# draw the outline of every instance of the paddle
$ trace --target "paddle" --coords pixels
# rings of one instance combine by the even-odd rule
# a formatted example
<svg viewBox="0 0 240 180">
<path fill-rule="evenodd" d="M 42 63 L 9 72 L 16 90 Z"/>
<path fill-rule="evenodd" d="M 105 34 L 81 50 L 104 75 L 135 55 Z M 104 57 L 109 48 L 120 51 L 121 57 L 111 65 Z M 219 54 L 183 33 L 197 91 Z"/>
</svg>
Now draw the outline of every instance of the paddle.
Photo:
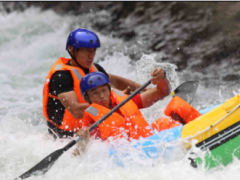
<svg viewBox="0 0 240 180">
<path fill-rule="evenodd" d="M 69 149 L 79 141 L 81 140 L 81 139 L 78 135 L 77 137 L 61 149 L 55 151 L 46 157 L 40 162 L 28 171 L 23 174 L 16 179 L 25 179 L 33 175 L 43 174 L 47 172 L 55 162 L 63 153 Z M 178 95 L 178 94 L 186 98 L 187 97 L 188 102 L 193 99 L 194 94 L 196 91 L 198 85 L 198 81 L 190 81 L 182 84 L 173 92 L 171 92 L 171 95 Z M 89 129 L 90 133 L 93 130 L 101 123 L 122 106 L 131 99 L 137 94 L 151 83 L 151 80 L 149 80 L 129 96 L 126 99 L 116 106 L 104 116 L 92 125 Z M 187 95 L 183 92 L 181 91 L 185 91 L 190 95 Z M 193 91 L 191 91 L 191 88 L 193 88 Z"/>
<path fill-rule="evenodd" d="M 23 174 L 18 178 L 23 179 L 27 178 L 32 175 L 36 175 L 39 173 L 43 174 L 47 172 L 59 157 L 66 151 L 74 145 L 79 141 L 82 139 L 78 136 L 77 137 L 64 147 L 61 149 L 57 150 L 46 157 L 40 162 L 28 171 Z M 143 85 L 139 88 L 127 98 L 116 106 L 104 116 L 101 118 L 90 127 L 89 130 L 90 132 L 95 129 L 95 128 L 112 114 L 116 111 L 127 102 L 131 99 L 137 94 L 151 83 L 151 80 L 149 80 Z"/>
<path fill-rule="evenodd" d="M 179 86 L 173 91 L 172 90 L 171 95 L 175 96 L 179 96 L 180 97 L 184 100 L 189 104 L 191 104 L 193 100 L 198 87 L 199 83 L 198 81 L 188 81 L 184 83 Z"/>
</svg>

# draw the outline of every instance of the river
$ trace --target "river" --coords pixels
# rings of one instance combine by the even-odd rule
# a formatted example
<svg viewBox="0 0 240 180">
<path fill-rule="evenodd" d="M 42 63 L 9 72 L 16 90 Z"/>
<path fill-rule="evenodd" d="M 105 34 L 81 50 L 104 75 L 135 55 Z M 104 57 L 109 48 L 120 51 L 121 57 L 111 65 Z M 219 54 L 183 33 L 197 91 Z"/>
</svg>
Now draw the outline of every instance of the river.
<svg viewBox="0 0 240 180">
<path fill-rule="evenodd" d="M 0 180 L 9 180 L 17 177 L 28 170 L 52 152 L 65 146 L 71 140 L 62 140 L 55 141 L 48 135 L 46 122 L 42 114 L 42 94 L 44 82 L 49 70 L 53 64 L 60 56 L 65 57 L 69 57 L 65 49 L 66 39 L 70 31 L 79 27 L 83 27 L 91 29 L 91 24 L 86 17 L 94 15 L 94 13 L 80 17 L 68 16 L 61 16 L 52 11 L 42 11 L 36 8 L 30 8 L 23 12 L 13 12 L 9 14 L 1 13 L 0 18 L 0 122 Z M 167 161 L 162 161 L 161 158 L 156 160 L 143 161 L 136 155 L 131 155 L 135 162 L 131 162 L 123 167 L 119 167 L 115 162 L 113 158 L 108 156 L 108 144 L 93 140 L 88 145 L 86 153 L 79 157 L 72 156 L 73 148 L 63 154 L 48 172 L 44 175 L 27 178 L 30 180 L 49 180 L 56 179 L 60 180 L 99 179 L 120 179 L 132 179 L 185 180 L 193 179 L 198 180 L 202 179 L 207 180 L 239 179 L 240 162 L 237 160 L 232 164 L 225 168 L 220 167 L 209 172 L 203 168 L 195 169 L 191 167 L 187 155 L 178 155 L 182 157 Z M 125 77 L 134 80 L 139 80 L 136 62 L 131 60 L 128 56 L 123 53 L 127 48 L 123 40 L 102 35 L 96 32 L 99 35 L 102 46 L 97 51 L 95 62 L 97 62 L 105 68 L 107 72 Z M 197 110 L 222 102 L 231 97 L 239 93 L 238 84 L 209 81 L 201 81 L 193 105 Z M 154 115 L 159 111 L 159 116 L 163 114 L 164 109 L 171 98 L 170 96 L 153 107 L 142 112 L 150 123 Z M 191 74 L 195 80 L 201 75 L 192 72 L 189 70 L 186 72 L 172 72 L 171 76 L 176 78 L 171 82 L 174 87 L 190 79 L 186 74 Z M 80 18 L 82 19 L 81 23 L 77 24 Z"/>
</svg>

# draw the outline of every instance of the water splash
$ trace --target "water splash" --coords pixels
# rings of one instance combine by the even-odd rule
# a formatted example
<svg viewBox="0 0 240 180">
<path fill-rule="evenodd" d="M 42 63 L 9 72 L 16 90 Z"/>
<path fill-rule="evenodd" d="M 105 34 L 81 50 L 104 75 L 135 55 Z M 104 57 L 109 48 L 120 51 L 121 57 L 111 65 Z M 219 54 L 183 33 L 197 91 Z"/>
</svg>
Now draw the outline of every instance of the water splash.
<svg viewBox="0 0 240 180">
<path fill-rule="evenodd" d="M 151 78 L 151 71 L 156 68 L 160 67 L 166 72 L 166 76 L 170 83 L 173 89 L 175 89 L 179 84 L 179 80 L 176 72 L 177 66 L 173 64 L 169 63 L 165 63 L 161 62 L 159 63 L 155 60 L 156 54 L 148 54 L 150 55 L 144 54 L 139 61 L 136 62 L 136 73 L 137 81 L 143 84 L 144 83 L 149 79 Z M 151 86 L 153 86 L 152 84 Z"/>
<path fill-rule="evenodd" d="M 0 14 L 1 27 L 0 48 L 1 52 L 0 57 L 0 130 L 1 134 L 0 139 L 0 179 L 14 179 L 18 176 L 26 171 L 52 152 L 65 146 L 71 140 L 54 141 L 48 136 L 46 123 L 42 115 L 42 90 L 45 78 L 52 65 L 60 56 L 69 57 L 65 50 L 66 38 L 69 32 L 78 26 L 90 27 L 89 15 L 84 15 L 80 17 L 82 24 L 76 23 L 79 17 L 65 16 L 60 16 L 51 11 L 46 11 L 42 12 L 35 8 L 31 8 L 23 12 L 15 12 L 8 14 Z M 220 172 L 208 173 L 203 169 L 196 170 L 189 166 L 189 160 L 185 157 L 174 162 L 166 163 L 161 160 L 152 162 L 148 161 L 144 162 L 136 156 L 136 149 L 130 150 L 131 156 L 137 163 L 130 163 L 127 167 L 123 168 L 116 165 L 108 153 L 109 148 L 108 145 L 100 141 L 93 140 L 88 144 L 86 153 L 80 157 L 74 157 L 72 153 L 75 147 L 66 152 L 45 175 L 27 178 L 30 180 L 50 180 L 55 179 L 62 180 L 69 179 L 73 180 L 86 179 L 120 179 L 118 180 L 127 179 L 157 179 L 186 180 L 194 179 L 199 180 L 223 180 L 229 178 L 235 180 L 239 179 L 239 170 L 240 164 L 237 160 L 231 165 Z M 102 35 L 98 33 L 102 43 L 102 47 L 97 52 L 95 63 L 96 61 L 105 68 L 107 72 L 122 76 L 133 80 L 137 79 L 140 83 L 146 82 L 150 76 L 151 69 L 161 66 L 167 73 L 167 77 L 170 81 L 173 87 L 178 85 L 178 75 L 175 71 L 175 65 L 156 62 L 154 55 L 144 55 L 136 64 L 130 60 L 128 56 L 124 54 L 127 43 L 115 38 L 115 39 Z M 211 98 L 222 102 L 226 97 L 226 92 L 223 88 L 221 96 L 218 94 L 219 88 L 215 86 L 211 87 L 212 89 L 200 86 L 197 95 L 201 98 L 201 102 L 205 107 L 211 105 L 208 98 Z M 166 98 L 158 103 L 157 103 L 150 108 L 142 110 L 149 123 L 150 122 L 162 116 L 166 105 L 172 98 Z M 235 89 L 234 93 L 239 93 L 238 87 L 234 84 L 230 89 Z M 137 162 L 143 164 L 138 167 Z M 142 69 L 147 71 L 141 72 Z M 174 155 L 178 155 L 177 151 Z"/>
</svg>

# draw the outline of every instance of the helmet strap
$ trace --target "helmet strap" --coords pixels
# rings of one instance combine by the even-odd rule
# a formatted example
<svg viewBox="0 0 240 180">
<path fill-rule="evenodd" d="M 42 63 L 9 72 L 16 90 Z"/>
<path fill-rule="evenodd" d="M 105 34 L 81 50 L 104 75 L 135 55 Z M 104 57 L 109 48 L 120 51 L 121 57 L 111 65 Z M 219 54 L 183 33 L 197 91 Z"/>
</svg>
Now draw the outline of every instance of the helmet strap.
<svg viewBox="0 0 240 180">
<path fill-rule="evenodd" d="M 84 98 L 86 101 L 87 102 L 90 104 L 92 104 L 92 103 L 88 95 L 87 96 L 87 92 L 84 96 Z"/>
<path fill-rule="evenodd" d="M 93 104 L 92 103 L 86 91 L 86 94 L 84 96 L 85 101 L 89 103 L 89 104 Z M 108 108 L 110 109 L 112 105 L 112 100 L 110 98 L 110 102 Z"/>
<path fill-rule="evenodd" d="M 112 105 L 112 100 L 110 100 L 110 103 L 108 107 L 110 109 Z"/>
<path fill-rule="evenodd" d="M 68 49 L 67 51 L 71 57 L 82 70 L 83 68 L 83 70 L 87 68 L 82 67 L 77 61 L 75 57 L 71 54 L 70 50 Z M 74 48 L 74 50 L 75 50 L 75 49 Z"/>
<path fill-rule="evenodd" d="M 112 105 L 112 99 L 110 97 L 110 103 L 108 107 L 110 109 Z M 111 86 L 108 84 L 109 90 L 111 94 Z"/>
</svg>

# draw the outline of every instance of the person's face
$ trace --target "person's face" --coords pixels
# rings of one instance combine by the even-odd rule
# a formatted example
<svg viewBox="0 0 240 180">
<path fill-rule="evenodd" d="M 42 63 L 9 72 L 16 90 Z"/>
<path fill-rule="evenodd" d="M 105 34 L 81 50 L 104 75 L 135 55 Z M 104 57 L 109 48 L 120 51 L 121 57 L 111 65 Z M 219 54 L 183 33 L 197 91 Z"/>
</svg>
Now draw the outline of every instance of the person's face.
<svg viewBox="0 0 240 180">
<path fill-rule="evenodd" d="M 96 48 L 80 48 L 76 50 L 75 51 L 75 57 L 78 63 L 83 67 L 89 69 L 93 62 L 96 52 Z"/>
<path fill-rule="evenodd" d="M 87 94 L 92 103 L 95 103 L 103 106 L 108 108 L 110 103 L 110 95 L 111 93 L 107 84 L 105 84 L 100 86 L 99 86 L 95 88 L 91 89 L 88 92 L 87 90 Z"/>
</svg>

